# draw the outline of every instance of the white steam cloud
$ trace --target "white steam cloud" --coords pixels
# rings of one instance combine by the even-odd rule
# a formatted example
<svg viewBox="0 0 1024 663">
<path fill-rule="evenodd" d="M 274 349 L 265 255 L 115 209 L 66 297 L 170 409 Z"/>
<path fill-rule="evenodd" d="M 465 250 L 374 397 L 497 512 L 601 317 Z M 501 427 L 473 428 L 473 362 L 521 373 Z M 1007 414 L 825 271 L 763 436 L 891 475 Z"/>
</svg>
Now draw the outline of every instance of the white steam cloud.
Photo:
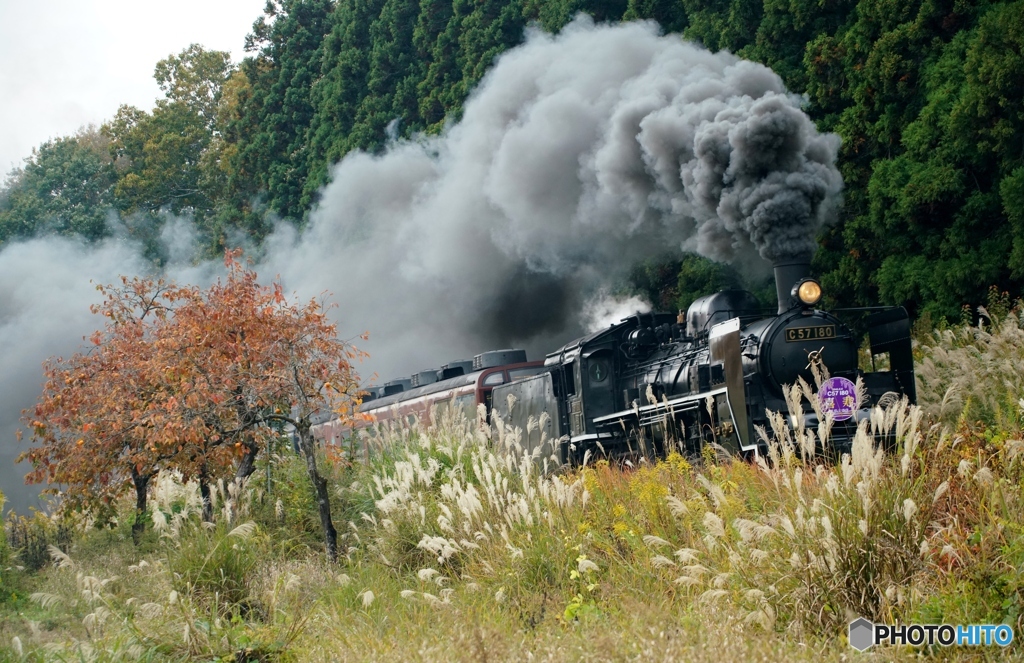
<svg viewBox="0 0 1024 663">
<path fill-rule="evenodd" d="M 336 166 L 304 233 L 283 223 L 264 245 L 258 270 L 265 281 L 277 275 L 304 298 L 331 291 L 342 336 L 369 331 L 371 360 L 360 372 L 389 379 L 497 347 L 525 346 L 534 358 L 620 312 L 603 294 L 640 258 L 682 249 L 744 266 L 813 253 L 818 229 L 830 221 L 840 200 L 841 178 L 835 166 L 838 137 L 820 134 L 778 77 L 767 68 L 724 53 L 714 54 L 671 35 L 662 37 L 652 22 L 599 27 L 581 16 L 555 37 L 530 29 L 523 45 L 502 55 L 466 104 L 463 118 L 440 136 L 393 142 L 382 156 L 352 153 Z M 106 283 L 148 269 L 136 245 L 114 242 L 91 246 L 53 238 L 9 245 L 0 250 L 0 338 L 6 351 L 0 357 L 0 489 L 15 494 L 25 469 L 11 467 L 18 416 L 39 394 L 41 360 L 55 354 L 70 354 L 99 323 L 87 310 L 97 296 L 89 280 Z M 179 223 L 167 226 L 163 239 L 173 257 L 182 259 L 190 252 L 190 232 Z M 206 282 L 214 265 L 168 274 L 180 281 Z M 638 302 L 626 301 L 622 313 L 635 313 Z"/>
<path fill-rule="evenodd" d="M 586 333 L 591 333 L 599 331 L 619 322 L 627 317 L 651 311 L 651 305 L 643 299 L 637 296 L 623 297 L 603 296 L 599 295 L 588 300 L 581 313 L 583 328 Z"/>
</svg>

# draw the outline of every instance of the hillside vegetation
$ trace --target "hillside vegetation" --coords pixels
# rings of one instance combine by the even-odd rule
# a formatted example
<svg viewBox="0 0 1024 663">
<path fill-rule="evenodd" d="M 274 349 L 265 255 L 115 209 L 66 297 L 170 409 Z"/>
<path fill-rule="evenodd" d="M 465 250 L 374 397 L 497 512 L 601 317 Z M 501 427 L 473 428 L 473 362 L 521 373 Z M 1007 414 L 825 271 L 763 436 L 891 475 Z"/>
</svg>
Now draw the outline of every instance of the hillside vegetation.
<svg viewBox="0 0 1024 663">
<path fill-rule="evenodd" d="M 204 523 L 199 487 L 165 471 L 156 481 L 149 512 L 153 528 L 139 547 L 132 544 L 129 502 L 110 523 L 37 517 L 8 523 L 8 535 L 19 554 L 2 570 L 0 660 L 216 660 L 221 661 L 434 660 L 847 660 L 846 625 L 856 614 L 886 622 L 1003 622 L 1024 629 L 1024 494 L 1024 370 L 1024 311 L 985 314 L 984 327 L 949 327 L 919 340 L 921 406 L 895 403 L 861 426 L 851 455 L 834 464 L 812 455 L 814 435 L 788 429 L 781 415 L 772 421 L 769 458 L 750 463 L 707 454 L 617 465 L 599 459 L 567 473 L 546 473 L 518 447 L 520 432 L 447 417 L 391 430 L 348 449 L 330 448 L 325 455 L 342 553 L 337 565 L 325 561 L 316 506 L 301 460 L 284 447 L 245 484 L 214 487 L 215 516 Z M 1009 651 L 979 648 L 933 652 L 938 656 L 976 660 L 1020 654 L 1019 642 Z M 867 660 L 911 659 L 914 648 L 889 648 L 862 655 Z M 894 445 L 888 454 L 874 443 L 874 435 L 888 436 Z M 794 391 L 794 399 L 814 397 L 808 387 Z"/>
<path fill-rule="evenodd" d="M 792 90 L 806 95 L 808 111 L 822 130 L 838 132 L 843 141 L 840 163 L 845 181 L 845 204 L 839 224 L 823 233 L 816 267 L 837 304 L 905 304 L 915 313 L 956 321 L 962 306 L 982 304 L 988 286 L 1019 293 L 1024 271 L 1024 105 L 1024 0 L 993 2 L 854 0 L 827 2 L 763 0 L 550 0 L 481 0 L 271 0 L 248 38 L 249 57 L 233 65 L 225 54 L 192 46 L 158 64 L 154 75 L 166 94 L 151 112 L 125 106 L 108 123 L 42 144 L 0 190 L 0 242 L 41 233 L 77 234 L 93 240 L 111 232 L 110 212 L 117 212 L 128 232 L 149 243 L 151 256 L 159 261 L 160 210 L 191 216 L 207 237 L 211 256 L 243 235 L 260 241 L 277 217 L 303 223 L 329 177 L 329 167 L 352 149 L 382 150 L 389 137 L 438 132 L 459 116 L 462 104 L 499 54 L 520 42 L 529 23 L 555 32 L 581 11 L 600 21 L 650 19 L 711 49 L 726 49 L 773 67 Z M 646 265 L 639 288 L 654 282 L 653 300 L 666 308 L 688 303 L 695 273 L 718 283 L 713 266 L 687 264 Z"/>
</svg>

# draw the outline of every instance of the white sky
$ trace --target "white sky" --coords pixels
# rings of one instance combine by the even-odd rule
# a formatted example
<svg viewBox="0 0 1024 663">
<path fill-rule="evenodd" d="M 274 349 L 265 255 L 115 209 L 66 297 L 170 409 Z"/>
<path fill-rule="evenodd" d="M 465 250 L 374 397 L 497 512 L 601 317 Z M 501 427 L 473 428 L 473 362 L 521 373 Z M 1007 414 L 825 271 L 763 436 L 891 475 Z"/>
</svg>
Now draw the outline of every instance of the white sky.
<svg viewBox="0 0 1024 663">
<path fill-rule="evenodd" d="M 74 133 L 79 127 L 113 118 L 119 105 L 127 103 L 149 111 L 161 93 L 152 76 L 156 62 L 197 42 L 208 49 L 230 51 L 236 63 L 243 55 L 244 38 L 264 9 L 264 0 L 0 0 L 0 182 L 31 153 L 32 148 L 51 138 Z"/>
</svg>

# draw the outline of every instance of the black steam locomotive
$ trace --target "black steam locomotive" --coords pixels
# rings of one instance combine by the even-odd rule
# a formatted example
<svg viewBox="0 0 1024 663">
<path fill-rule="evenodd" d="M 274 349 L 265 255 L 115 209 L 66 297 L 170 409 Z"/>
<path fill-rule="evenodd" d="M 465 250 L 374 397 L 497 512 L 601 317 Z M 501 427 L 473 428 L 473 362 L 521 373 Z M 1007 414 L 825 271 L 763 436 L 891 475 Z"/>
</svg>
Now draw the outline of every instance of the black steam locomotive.
<svg viewBox="0 0 1024 663">
<path fill-rule="evenodd" d="M 888 393 L 916 400 L 908 314 L 903 308 L 877 308 L 865 319 L 873 359 L 888 355 L 887 370 L 864 372 L 858 369 L 858 341 L 849 327 L 831 312 L 815 309 L 823 294 L 819 283 L 809 276 L 809 259 L 775 264 L 778 314 L 768 316 L 750 291 L 725 290 L 696 300 L 683 317 L 656 313 L 638 314 L 548 354 L 541 373 L 493 388 L 491 413 L 523 431 L 523 445 L 543 458 L 553 454 L 563 463 L 578 462 L 589 449 L 595 453 L 664 453 L 670 441 L 688 453 L 697 453 L 711 441 L 738 455 L 756 450 L 755 425 L 769 426 L 766 411 L 788 412 L 782 388 L 802 377 L 813 385 L 812 362 L 821 361 L 831 374 L 822 407 L 834 415 L 831 442 L 834 451 L 843 451 L 851 444 L 858 421 L 868 416 L 871 407 Z M 817 414 L 805 404 L 805 423 L 817 427 Z M 860 376 L 867 394 L 860 398 L 852 386 Z"/>
</svg>

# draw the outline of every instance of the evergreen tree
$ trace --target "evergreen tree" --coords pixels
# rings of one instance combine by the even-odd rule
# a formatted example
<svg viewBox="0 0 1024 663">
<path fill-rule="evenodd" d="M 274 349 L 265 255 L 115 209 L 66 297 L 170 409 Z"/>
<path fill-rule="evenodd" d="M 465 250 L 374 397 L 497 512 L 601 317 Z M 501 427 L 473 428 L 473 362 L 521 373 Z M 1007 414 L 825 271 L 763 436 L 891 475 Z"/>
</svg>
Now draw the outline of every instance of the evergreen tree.
<svg viewBox="0 0 1024 663">
<path fill-rule="evenodd" d="M 416 0 L 385 0 L 379 15 L 370 26 L 370 40 L 373 45 L 370 53 L 366 92 L 359 105 L 352 137 L 354 144 L 371 148 L 380 145 L 388 127 L 394 120 L 408 128 L 420 126 L 418 105 L 415 96 L 415 83 L 409 79 L 417 71 L 413 39 L 420 8 Z"/>
<path fill-rule="evenodd" d="M 458 62 L 462 71 L 462 89 L 466 94 L 480 81 L 499 55 L 506 50 L 522 42 L 524 23 L 521 0 L 483 0 L 475 5 L 462 21 L 459 41 Z"/>
<path fill-rule="evenodd" d="M 822 35 L 832 35 L 845 23 L 856 4 L 856 0 L 835 0 L 823 3 L 816 0 L 764 0 L 763 15 L 754 34 L 754 41 L 738 51 L 739 55 L 766 64 L 782 77 L 789 89 L 800 92 L 805 90 L 809 81 L 804 63 L 805 53 L 809 44 Z"/>
<path fill-rule="evenodd" d="M 653 19 L 659 24 L 665 33 L 680 33 L 684 31 L 688 24 L 687 16 L 682 3 L 678 0 L 628 0 L 627 7 L 622 19 L 628 21 L 642 19 Z"/>
<path fill-rule="evenodd" d="M 628 20 L 656 18 L 653 14 L 644 13 L 642 9 L 666 9 L 669 4 L 675 2 L 675 7 L 667 11 L 671 15 L 679 15 L 681 8 L 677 0 L 642 0 L 635 2 L 627 0 L 524 0 L 523 14 L 530 20 L 536 20 L 548 32 L 557 32 L 574 18 L 579 13 L 589 14 L 597 22 L 614 22 L 624 18 Z M 630 15 L 625 16 L 632 6 L 633 11 Z"/>
<path fill-rule="evenodd" d="M 324 37 L 330 30 L 333 3 L 329 0 L 270 0 L 263 15 L 255 22 L 246 47 L 256 54 L 245 60 L 242 67 L 251 88 L 241 101 L 240 113 L 232 125 L 233 137 L 238 143 L 238 169 L 254 179 L 257 190 L 263 192 L 270 210 L 287 218 L 302 219 L 311 204 L 310 194 L 306 188 L 310 164 L 310 132 L 314 114 L 312 88 L 319 77 Z"/>
<path fill-rule="evenodd" d="M 748 45 L 754 43 L 757 30 L 763 17 L 764 6 L 761 0 L 681 0 L 689 24 L 684 33 L 687 38 L 695 41 L 714 51 L 725 50 L 736 52 Z"/>
<path fill-rule="evenodd" d="M 365 132 L 356 131 L 357 116 L 369 83 L 370 57 L 373 47 L 370 32 L 371 25 L 380 14 L 384 0 L 341 0 L 335 9 L 330 30 L 323 41 L 321 77 L 312 85 L 311 98 L 314 113 L 310 125 L 308 168 L 309 175 L 304 190 L 304 195 L 311 199 L 327 180 L 329 166 L 338 161 L 351 149 L 370 147 L 365 142 Z"/>
<path fill-rule="evenodd" d="M 445 116 L 445 111 L 436 96 L 431 95 L 430 77 L 437 74 L 438 70 L 434 65 L 434 52 L 441 34 L 446 30 L 453 15 L 453 5 L 451 0 L 420 0 L 419 12 L 413 34 L 413 45 L 415 53 L 415 60 L 411 72 L 400 85 L 400 96 L 403 100 L 409 94 L 415 106 L 416 128 L 439 127 Z M 451 65 L 454 69 L 454 58 Z"/>
<path fill-rule="evenodd" d="M 442 127 L 446 117 L 450 115 L 457 117 L 466 93 L 462 78 L 463 74 L 459 59 L 461 25 L 466 15 L 472 11 L 472 3 L 468 0 L 438 1 L 424 0 L 426 8 L 441 10 L 437 17 L 444 15 L 448 17 L 446 24 L 434 39 L 430 54 L 430 61 L 424 78 L 418 86 L 420 114 L 425 124 L 435 132 Z M 421 10 L 420 26 L 426 26 L 419 34 L 420 44 L 425 44 L 438 22 L 435 18 L 425 16 Z"/>
</svg>

